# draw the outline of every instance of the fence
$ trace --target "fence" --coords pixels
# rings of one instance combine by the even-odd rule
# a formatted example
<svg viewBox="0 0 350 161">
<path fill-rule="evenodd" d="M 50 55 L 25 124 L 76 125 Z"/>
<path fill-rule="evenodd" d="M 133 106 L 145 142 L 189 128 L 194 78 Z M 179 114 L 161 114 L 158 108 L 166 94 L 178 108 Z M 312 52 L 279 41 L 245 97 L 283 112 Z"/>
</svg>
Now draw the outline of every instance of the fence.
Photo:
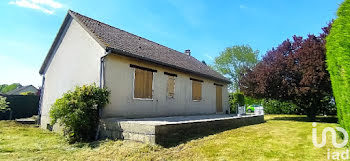
<svg viewBox="0 0 350 161">
<path fill-rule="evenodd" d="M 30 117 L 38 114 L 39 100 L 39 96 L 33 95 L 0 95 L 7 98 L 6 101 L 9 102 L 9 107 L 12 109 L 9 111 L 3 112 L 5 113 L 0 112 L 0 120 L 9 120 L 13 119 Z"/>
<path fill-rule="evenodd" d="M 260 107 L 255 107 L 254 114 L 259 115 L 264 115 L 264 111 L 263 106 L 258 106 Z"/>
<path fill-rule="evenodd" d="M 237 114 L 239 115 L 243 115 L 246 114 L 246 107 L 244 106 L 237 106 L 237 112 L 238 110 Z"/>
</svg>

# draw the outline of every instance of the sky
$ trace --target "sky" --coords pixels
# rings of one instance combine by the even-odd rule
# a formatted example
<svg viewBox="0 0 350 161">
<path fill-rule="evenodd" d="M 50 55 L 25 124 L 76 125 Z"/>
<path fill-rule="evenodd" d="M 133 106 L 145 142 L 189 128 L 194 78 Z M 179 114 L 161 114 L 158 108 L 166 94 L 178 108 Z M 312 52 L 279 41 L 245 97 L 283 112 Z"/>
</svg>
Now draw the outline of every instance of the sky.
<svg viewBox="0 0 350 161">
<path fill-rule="evenodd" d="M 254 50 L 260 50 L 260 58 L 269 50 L 294 35 L 305 36 L 312 33 L 318 34 L 324 26 L 336 17 L 336 11 L 343 0 L 236 0 L 146 0 L 57 0 L 1 0 L 0 5 L 0 84 L 20 83 L 24 85 L 32 84 L 37 87 L 41 85 L 41 78 L 39 70 L 46 55 L 69 9 L 121 29 L 182 52 L 187 49 L 191 49 L 191 55 L 201 61 L 203 60 L 212 65 L 214 59 L 226 48 L 235 45 L 249 44 Z"/>
</svg>

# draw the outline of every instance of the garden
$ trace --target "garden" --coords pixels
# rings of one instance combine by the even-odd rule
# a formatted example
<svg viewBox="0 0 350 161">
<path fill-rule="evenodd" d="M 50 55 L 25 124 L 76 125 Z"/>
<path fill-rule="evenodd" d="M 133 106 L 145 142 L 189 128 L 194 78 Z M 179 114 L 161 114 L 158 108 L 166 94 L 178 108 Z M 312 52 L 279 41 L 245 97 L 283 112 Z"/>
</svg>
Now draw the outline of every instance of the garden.
<svg viewBox="0 0 350 161">
<path fill-rule="evenodd" d="M 131 141 L 111 140 L 88 142 L 81 142 L 69 144 L 64 137 L 56 133 L 45 130 L 29 125 L 23 125 L 10 121 L 0 121 L 0 160 L 80 160 L 84 161 L 89 160 L 289 160 L 293 161 L 298 160 L 327 160 L 328 149 L 332 152 L 336 151 L 343 152 L 345 148 L 336 149 L 329 140 L 324 148 L 315 148 L 312 142 L 312 122 L 308 122 L 307 116 L 295 115 L 265 115 L 266 123 L 238 128 L 197 139 L 169 148 L 164 148 L 160 146 L 145 144 Z M 333 117 L 323 117 L 318 116 L 316 119 L 318 128 L 333 127 L 337 126 L 337 120 Z M 320 133 L 317 140 L 321 140 Z M 327 139 L 331 140 L 330 134 Z M 338 141 L 342 140 L 338 137 Z"/>
<path fill-rule="evenodd" d="M 348 144 L 347 135 L 350 131 L 350 94 L 347 90 L 350 84 L 350 0 L 345 0 L 340 6 L 337 13 L 337 18 L 325 25 L 320 34 L 310 34 L 305 37 L 294 35 L 291 39 L 287 39 L 270 50 L 260 58 L 259 52 L 248 45 L 236 45 L 226 48 L 214 61 L 212 68 L 229 78 L 233 83 L 229 86 L 231 114 L 236 112 L 238 106 L 260 105 L 264 107 L 265 117 L 265 123 L 238 128 L 216 133 L 179 144 L 170 148 L 124 140 L 97 140 L 101 108 L 108 104 L 110 91 L 93 85 L 84 85 L 66 93 L 53 104 L 50 112 L 51 126 L 58 124 L 63 126 L 63 135 L 39 128 L 35 125 L 24 125 L 11 121 L 0 121 L 0 160 L 164 160 L 326 160 L 332 160 L 349 159 L 349 145 L 336 148 L 336 143 L 344 142 Z M 0 111 L 9 111 L 7 99 L 0 97 Z M 334 129 L 344 129 L 344 131 L 336 133 Z M 320 131 L 325 128 L 329 133 Z M 321 141 L 323 146 L 317 147 Z M 326 134 L 324 139 L 322 133 Z"/>
</svg>

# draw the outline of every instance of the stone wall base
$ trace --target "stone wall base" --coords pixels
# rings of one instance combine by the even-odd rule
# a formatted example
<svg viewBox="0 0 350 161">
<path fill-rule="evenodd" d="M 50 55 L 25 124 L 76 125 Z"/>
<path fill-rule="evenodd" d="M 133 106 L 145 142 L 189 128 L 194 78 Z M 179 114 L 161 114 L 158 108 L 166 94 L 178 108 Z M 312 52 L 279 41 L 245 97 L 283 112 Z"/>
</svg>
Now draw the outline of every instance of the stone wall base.
<svg viewBox="0 0 350 161">
<path fill-rule="evenodd" d="M 100 126 L 101 127 L 100 134 L 100 139 L 121 139 L 138 141 L 146 143 L 154 144 L 158 144 L 166 147 L 171 146 L 197 138 L 213 134 L 227 130 L 249 125 L 258 124 L 264 122 L 264 115 L 252 115 L 248 116 L 239 117 L 235 116 L 231 116 L 223 119 L 211 119 L 197 120 L 186 122 L 173 122 L 158 124 L 160 123 L 146 123 L 138 121 L 134 121 L 131 119 L 127 120 L 109 119 L 102 119 Z"/>
</svg>

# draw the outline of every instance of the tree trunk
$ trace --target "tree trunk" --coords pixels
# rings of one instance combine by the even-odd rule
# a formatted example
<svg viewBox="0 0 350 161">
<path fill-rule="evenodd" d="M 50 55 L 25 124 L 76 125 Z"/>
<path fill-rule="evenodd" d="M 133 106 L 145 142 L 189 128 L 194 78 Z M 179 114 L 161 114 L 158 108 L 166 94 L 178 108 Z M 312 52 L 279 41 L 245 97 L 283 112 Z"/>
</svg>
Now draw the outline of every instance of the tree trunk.
<svg viewBox="0 0 350 161">
<path fill-rule="evenodd" d="M 306 108 L 306 112 L 307 116 L 310 120 L 311 121 L 315 121 L 317 113 L 317 108 L 314 106 L 318 106 L 318 104 L 312 103 L 311 106 L 304 108 L 305 110 Z"/>
</svg>

